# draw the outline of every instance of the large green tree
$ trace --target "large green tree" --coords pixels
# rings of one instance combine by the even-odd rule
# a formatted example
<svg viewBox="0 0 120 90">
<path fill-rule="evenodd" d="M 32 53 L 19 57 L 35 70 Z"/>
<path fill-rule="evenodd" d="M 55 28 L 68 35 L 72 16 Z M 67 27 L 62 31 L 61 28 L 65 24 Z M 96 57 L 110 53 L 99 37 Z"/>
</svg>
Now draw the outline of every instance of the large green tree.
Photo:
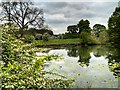
<svg viewBox="0 0 120 90">
<path fill-rule="evenodd" d="M 115 10 L 109 19 L 108 24 L 109 29 L 110 41 L 115 44 L 120 44 L 120 5 L 118 8 L 117 6 Z"/>
<path fill-rule="evenodd" d="M 71 25 L 67 27 L 67 31 L 70 33 L 77 33 L 78 30 L 77 25 Z"/>
<path fill-rule="evenodd" d="M 78 24 L 79 32 L 80 34 L 82 31 L 86 31 L 89 32 L 90 30 L 90 25 L 89 27 L 90 22 L 87 20 L 82 20 L 84 19 L 80 20 Z"/>
<path fill-rule="evenodd" d="M 94 34 L 98 37 L 101 30 L 106 30 L 106 27 L 104 25 L 98 24 L 96 24 L 93 26 L 93 30 L 92 30 Z"/>
</svg>

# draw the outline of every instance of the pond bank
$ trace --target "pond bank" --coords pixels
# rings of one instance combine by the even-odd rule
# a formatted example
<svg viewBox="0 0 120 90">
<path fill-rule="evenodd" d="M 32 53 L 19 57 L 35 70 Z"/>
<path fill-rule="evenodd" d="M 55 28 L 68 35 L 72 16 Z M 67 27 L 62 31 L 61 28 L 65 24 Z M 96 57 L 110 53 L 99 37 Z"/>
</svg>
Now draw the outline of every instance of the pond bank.
<svg viewBox="0 0 120 90">
<path fill-rule="evenodd" d="M 78 38 L 74 38 L 76 39 L 57 39 L 45 41 L 41 40 L 37 40 L 32 43 L 33 46 L 38 47 L 47 47 L 60 46 L 64 46 L 62 47 L 67 46 L 67 47 L 70 46 L 81 46 L 79 45 L 84 46 L 98 45 L 106 45 L 104 44 L 88 44 L 82 45 L 80 39 Z"/>
<path fill-rule="evenodd" d="M 33 46 L 55 46 L 64 45 L 62 46 L 69 45 L 75 45 L 80 44 L 80 39 L 78 38 L 74 39 L 56 39 L 45 41 L 41 40 L 37 40 L 32 43 Z"/>
</svg>

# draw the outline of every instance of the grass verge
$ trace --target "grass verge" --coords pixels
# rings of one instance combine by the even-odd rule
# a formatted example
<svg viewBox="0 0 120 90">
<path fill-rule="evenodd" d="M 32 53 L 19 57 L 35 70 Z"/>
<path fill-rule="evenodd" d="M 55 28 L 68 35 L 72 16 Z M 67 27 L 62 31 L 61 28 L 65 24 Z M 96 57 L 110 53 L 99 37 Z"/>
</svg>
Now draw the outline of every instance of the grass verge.
<svg viewBox="0 0 120 90">
<path fill-rule="evenodd" d="M 78 38 L 74 39 L 56 39 L 45 41 L 41 40 L 37 40 L 33 42 L 33 46 L 43 46 L 46 45 L 44 46 L 49 45 L 67 45 L 76 44 L 80 44 L 80 39 Z"/>
</svg>

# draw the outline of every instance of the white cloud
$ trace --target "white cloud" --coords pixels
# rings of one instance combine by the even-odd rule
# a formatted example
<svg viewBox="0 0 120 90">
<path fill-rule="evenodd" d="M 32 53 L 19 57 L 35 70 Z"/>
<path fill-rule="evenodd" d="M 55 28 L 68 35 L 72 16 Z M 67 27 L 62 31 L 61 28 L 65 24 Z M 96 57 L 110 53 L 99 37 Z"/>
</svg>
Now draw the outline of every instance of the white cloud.
<svg viewBox="0 0 120 90">
<path fill-rule="evenodd" d="M 46 21 L 46 25 L 47 24 L 52 28 L 54 33 L 63 33 L 67 31 L 66 29 L 68 25 L 78 24 L 79 20 L 83 19 L 87 19 L 89 20 L 91 24 L 90 23 L 91 28 L 94 24 L 105 24 L 103 25 L 107 26 L 107 23 L 108 19 L 111 15 L 115 8 L 118 4 L 117 2 L 120 0 L 117 0 L 86 0 L 65 0 L 63 1 L 65 2 L 61 2 L 64 0 L 45 0 L 42 2 L 42 0 L 34 0 L 35 4 L 35 6 L 42 8 L 44 11 L 44 16 Z M 56 2 L 51 2 L 54 1 Z M 74 2 L 71 2 L 72 1 Z"/>
<path fill-rule="evenodd" d="M 46 2 L 42 3 L 39 3 L 36 5 L 40 5 L 41 8 L 43 8 L 45 15 L 46 23 L 52 28 L 54 33 L 62 33 L 66 32 L 66 29 L 68 25 L 78 24 L 79 20 L 83 19 L 87 19 L 89 20 L 91 24 L 90 23 L 91 28 L 94 24 L 102 24 L 106 26 L 107 26 L 107 23 L 108 19 L 111 15 L 117 5 L 117 2 L 76 2 L 78 3 L 74 2 Z"/>
</svg>

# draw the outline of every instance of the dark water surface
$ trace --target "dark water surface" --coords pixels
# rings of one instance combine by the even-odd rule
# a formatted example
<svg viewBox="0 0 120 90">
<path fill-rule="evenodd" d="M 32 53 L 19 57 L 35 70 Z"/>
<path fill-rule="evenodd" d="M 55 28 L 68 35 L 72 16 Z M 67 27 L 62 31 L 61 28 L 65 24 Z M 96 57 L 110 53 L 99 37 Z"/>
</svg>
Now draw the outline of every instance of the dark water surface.
<svg viewBox="0 0 120 90">
<path fill-rule="evenodd" d="M 83 47 L 79 46 L 64 47 L 60 48 L 62 47 L 53 48 L 47 51 L 46 53 L 51 54 L 56 54 L 63 55 L 61 56 L 65 59 L 57 61 L 53 60 L 53 61 L 46 62 L 44 66 L 44 70 L 47 71 L 60 74 L 65 76 L 69 79 L 74 79 L 73 86 L 75 88 L 118 88 L 120 83 L 119 84 L 120 68 L 120 49 L 110 47 L 106 46 L 102 46 L 98 45 L 100 46 L 87 46 Z M 61 78 L 58 76 L 50 74 L 46 74 L 45 77 L 48 78 Z"/>
</svg>

